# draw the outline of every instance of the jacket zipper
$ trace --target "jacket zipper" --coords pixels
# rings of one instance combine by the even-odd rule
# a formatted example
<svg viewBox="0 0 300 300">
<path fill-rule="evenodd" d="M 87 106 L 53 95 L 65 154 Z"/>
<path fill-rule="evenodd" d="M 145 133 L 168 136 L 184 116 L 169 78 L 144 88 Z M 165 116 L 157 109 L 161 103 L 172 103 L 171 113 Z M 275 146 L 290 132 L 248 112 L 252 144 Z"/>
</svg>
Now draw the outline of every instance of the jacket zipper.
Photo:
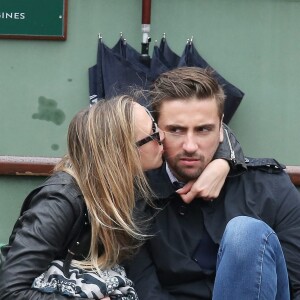
<svg viewBox="0 0 300 300">
<path fill-rule="evenodd" d="M 226 134 L 229 145 L 230 151 L 230 158 L 234 165 L 236 165 L 236 158 L 235 153 L 232 146 L 229 136 L 227 129 L 224 128 L 224 130 Z"/>
</svg>

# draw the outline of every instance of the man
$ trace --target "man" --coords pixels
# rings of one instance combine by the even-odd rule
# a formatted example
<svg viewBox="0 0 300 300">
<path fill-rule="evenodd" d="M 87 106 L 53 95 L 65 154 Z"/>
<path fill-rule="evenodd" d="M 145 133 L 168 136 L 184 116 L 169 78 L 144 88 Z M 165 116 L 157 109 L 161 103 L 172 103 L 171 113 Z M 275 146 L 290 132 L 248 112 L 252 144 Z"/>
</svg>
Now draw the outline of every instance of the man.
<svg viewBox="0 0 300 300">
<path fill-rule="evenodd" d="M 165 164 L 160 168 L 148 173 L 149 182 L 156 196 L 154 202 L 158 209 L 148 206 L 142 208 L 144 216 L 151 218 L 150 238 L 132 261 L 128 269 L 128 275 L 135 283 L 135 287 L 141 300 L 156 299 L 162 300 L 167 299 L 185 300 L 196 299 L 228 299 L 233 300 L 256 299 L 300 299 L 300 196 L 279 163 L 272 159 L 246 159 L 248 170 L 234 177 L 228 177 L 218 197 L 212 201 L 204 201 L 200 197 L 191 201 L 180 197 L 183 191 L 174 186 L 196 179 L 212 159 L 219 144 L 224 138 L 222 123 L 225 96 L 223 91 L 209 71 L 198 68 L 180 68 L 163 74 L 154 82 L 153 93 L 153 106 L 160 129 L 165 132 L 164 147 Z"/>
</svg>

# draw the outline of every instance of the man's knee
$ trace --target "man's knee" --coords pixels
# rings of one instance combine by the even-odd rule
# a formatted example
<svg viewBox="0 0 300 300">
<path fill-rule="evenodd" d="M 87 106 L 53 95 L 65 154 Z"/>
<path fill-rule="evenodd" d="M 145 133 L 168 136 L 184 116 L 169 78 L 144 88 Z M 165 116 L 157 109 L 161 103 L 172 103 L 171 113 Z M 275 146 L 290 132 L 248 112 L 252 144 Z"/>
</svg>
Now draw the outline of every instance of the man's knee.
<svg viewBox="0 0 300 300">
<path fill-rule="evenodd" d="M 238 258 L 242 258 L 248 255 L 248 253 L 257 250 L 259 246 L 266 242 L 271 236 L 272 240 L 274 235 L 277 241 L 277 238 L 273 231 L 267 224 L 260 220 L 245 216 L 238 216 L 229 221 L 227 225 L 223 236 L 222 243 L 222 247 L 228 250 Z"/>
<path fill-rule="evenodd" d="M 235 239 L 241 240 L 245 239 L 246 242 L 250 235 L 251 236 L 266 234 L 274 233 L 273 229 L 270 227 L 264 222 L 260 220 L 251 217 L 243 216 L 237 216 L 229 221 L 227 225 L 225 231 L 224 235 L 225 234 Z"/>
</svg>

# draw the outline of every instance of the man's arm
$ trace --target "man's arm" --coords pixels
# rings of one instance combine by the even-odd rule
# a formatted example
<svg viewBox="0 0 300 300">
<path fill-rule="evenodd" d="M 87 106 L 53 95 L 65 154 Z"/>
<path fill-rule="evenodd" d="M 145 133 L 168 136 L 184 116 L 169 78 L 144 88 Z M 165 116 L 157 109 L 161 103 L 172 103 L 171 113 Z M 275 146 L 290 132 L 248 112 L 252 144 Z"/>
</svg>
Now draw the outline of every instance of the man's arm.
<svg viewBox="0 0 300 300">
<path fill-rule="evenodd" d="M 287 186 L 291 188 L 284 188 L 285 191 L 283 195 L 284 199 L 280 204 L 278 208 L 278 212 L 276 222 L 274 229 L 280 241 L 284 254 L 287 266 L 291 289 L 292 295 L 291 299 L 296 300 L 300 300 L 300 196 L 299 192 L 291 183 L 287 175 L 286 174 L 284 179 L 283 186 Z"/>
</svg>

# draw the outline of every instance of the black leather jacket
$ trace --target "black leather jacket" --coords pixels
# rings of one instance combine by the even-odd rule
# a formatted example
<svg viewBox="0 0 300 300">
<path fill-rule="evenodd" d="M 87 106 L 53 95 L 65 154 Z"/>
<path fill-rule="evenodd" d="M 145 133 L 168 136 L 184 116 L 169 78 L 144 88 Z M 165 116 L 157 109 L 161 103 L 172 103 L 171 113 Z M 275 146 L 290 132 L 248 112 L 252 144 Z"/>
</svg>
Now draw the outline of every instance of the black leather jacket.
<svg viewBox="0 0 300 300">
<path fill-rule="evenodd" d="M 231 130 L 227 125 L 223 123 L 224 139 L 223 141 L 218 148 L 215 154 L 214 158 L 222 158 L 228 161 L 231 167 L 229 175 L 236 175 L 241 173 L 247 169 L 245 162 L 244 154 L 240 145 L 234 134 Z"/>
<path fill-rule="evenodd" d="M 30 289 L 34 278 L 40 275 L 46 270 L 49 263 L 55 259 L 63 259 L 66 257 L 69 244 L 73 238 L 69 235 L 78 218 L 85 212 L 85 205 L 80 191 L 70 175 L 63 172 L 59 172 L 50 177 L 43 185 L 31 192 L 24 202 L 22 210 L 23 212 L 15 225 L 7 247 L 1 250 L 6 258 L 1 270 L 0 277 L 0 299 L 29 300 L 71 299 L 66 297 L 55 294 L 44 294 Z M 85 247 L 86 253 L 89 248 L 89 243 Z"/>
<path fill-rule="evenodd" d="M 13 300 L 29 300 L 71 299 L 66 297 L 55 294 L 43 294 L 37 291 L 32 290 L 31 287 L 33 280 L 47 269 L 48 264 L 55 259 L 64 259 L 71 240 L 70 233 L 75 225 L 77 220 L 86 208 L 81 192 L 70 175 L 63 172 L 55 174 L 51 177 L 42 185 L 30 193 L 25 200 L 20 217 L 15 225 L 9 241 L 9 245 L 2 250 L 3 254 L 6 259 L 0 272 L 0 299 Z M 233 172 L 240 172 L 245 166 L 243 153 L 238 142 L 227 126 L 229 141 L 226 132 L 224 136 L 224 141 L 220 146 L 216 154 L 216 158 L 224 158 L 229 161 Z M 81 242 L 81 248 L 77 253 L 84 257 L 88 252 L 90 244 L 89 234 L 84 235 L 85 242 Z M 84 230 L 90 233 L 90 228 Z"/>
</svg>

